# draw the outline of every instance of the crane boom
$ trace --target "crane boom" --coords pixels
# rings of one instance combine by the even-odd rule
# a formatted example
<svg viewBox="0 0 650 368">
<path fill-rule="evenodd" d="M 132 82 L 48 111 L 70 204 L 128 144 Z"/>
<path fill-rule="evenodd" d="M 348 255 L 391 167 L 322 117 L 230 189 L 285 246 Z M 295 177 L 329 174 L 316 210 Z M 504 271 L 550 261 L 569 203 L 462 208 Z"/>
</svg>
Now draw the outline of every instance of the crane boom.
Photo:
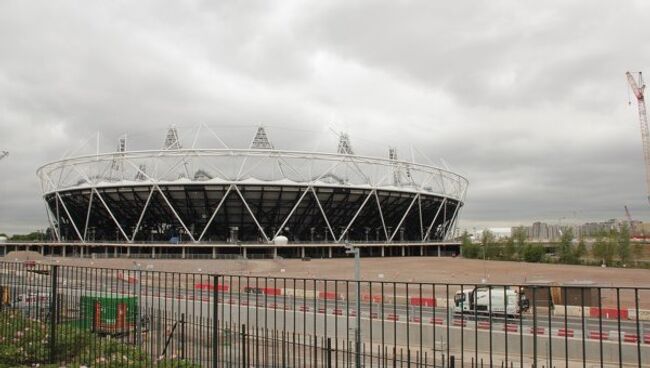
<svg viewBox="0 0 650 368">
<path fill-rule="evenodd" d="M 0 151 L 0 160 L 1 160 L 7 156 L 8 156 L 9 152 L 7 151 Z"/>
<path fill-rule="evenodd" d="M 626 218 L 629 223 L 631 224 L 633 220 L 632 219 L 631 215 L 627 206 L 627 205 L 624 206 Z"/>
<path fill-rule="evenodd" d="M 650 133 L 648 127 L 647 116 L 644 95 L 645 84 L 644 84 L 641 72 L 639 72 L 638 79 L 638 84 L 637 82 L 629 71 L 626 74 L 626 76 L 631 88 L 637 100 L 638 104 L 640 124 L 642 143 L 643 144 L 644 158 L 646 169 L 646 185 L 648 193 L 648 200 L 650 204 Z"/>
</svg>

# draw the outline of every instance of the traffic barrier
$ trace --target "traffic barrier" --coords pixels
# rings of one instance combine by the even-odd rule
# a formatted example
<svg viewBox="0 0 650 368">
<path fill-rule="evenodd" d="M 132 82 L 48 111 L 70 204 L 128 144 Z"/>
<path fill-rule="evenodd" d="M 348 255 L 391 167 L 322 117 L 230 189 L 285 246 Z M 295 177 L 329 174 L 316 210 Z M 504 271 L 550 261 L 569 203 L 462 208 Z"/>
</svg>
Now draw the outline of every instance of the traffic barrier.
<svg viewBox="0 0 650 368">
<path fill-rule="evenodd" d="M 306 312 L 310 311 L 310 308 L 308 306 L 304 305 L 300 305 L 299 307 L 299 311 Z"/>
<path fill-rule="evenodd" d="M 399 315 L 393 314 L 389 314 L 386 316 L 386 320 L 391 321 L 399 321 Z"/>
<path fill-rule="evenodd" d="M 431 307 L 436 307 L 436 300 L 437 299 L 433 298 L 432 298 L 410 297 L 410 305 L 416 306 Z"/>
<path fill-rule="evenodd" d="M 443 318 L 437 317 L 434 318 L 432 317 L 429 322 L 431 324 L 442 325 L 444 323 Z"/>
<path fill-rule="evenodd" d="M 333 309 L 332 314 L 335 315 L 343 315 L 343 313 L 342 309 L 338 308 L 334 308 L 336 309 Z"/>
<path fill-rule="evenodd" d="M 417 316 L 411 316 L 409 319 L 410 322 L 419 323 L 421 322 L 421 318 Z"/>
<path fill-rule="evenodd" d="M 385 301 L 384 296 L 380 294 L 371 294 L 373 295 L 366 293 L 362 294 L 362 301 L 366 302 L 381 303 L 384 301 Z"/>
<path fill-rule="evenodd" d="M 543 327 L 531 327 L 529 330 L 530 333 L 533 334 L 540 335 L 544 335 L 545 333 L 545 328 Z"/>
<path fill-rule="evenodd" d="M 214 285 L 211 283 L 196 283 L 194 286 L 195 289 L 204 290 L 214 290 Z M 218 284 L 217 285 L 217 291 L 228 292 L 230 289 L 228 285 Z"/>
<path fill-rule="evenodd" d="M 318 293 L 318 297 L 319 299 L 332 300 L 340 299 L 336 293 L 334 292 L 329 291 L 325 292 L 326 291 L 321 291 Z"/>
<path fill-rule="evenodd" d="M 128 283 L 133 284 L 137 283 L 138 279 L 134 276 L 125 276 L 122 272 L 118 272 L 117 277 L 118 280 L 127 282 Z"/>
<path fill-rule="evenodd" d="M 371 312 L 370 314 L 370 318 L 373 319 L 377 319 L 378 317 L 378 313 L 376 312 Z M 355 315 L 356 317 L 356 313 L 355 311 Z"/>
<path fill-rule="evenodd" d="M 628 319 L 629 314 L 628 309 L 606 308 L 590 307 L 589 312 L 589 317 L 596 318 L 601 317 L 607 319 L 618 319 L 620 315 L 620 319 Z"/>
<path fill-rule="evenodd" d="M 558 331 L 558 336 L 565 337 L 574 337 L 574 330 L 572 329 L 560 328 Z"/>
<path fill-rule="evenodd" d="M 479 321 L 477 324 L 477 328 L 482 329 L 490 329 L 491 325 L 491 322 L 489 321 Z"/>
<path fill-rule="evenodd" d="M 503 330 L 507 332 L 517 332 L 518 330 L 518 325 L 514 324 L 507 324 L 503 326 Z"/>
<path fill-rule="evenodd" d="M 632 320 L 636 320 L 637 318 L 637 314 L 639 320 L 650 321 L 650 310 L 644 310 L 640 309 L 638 312 L 633 308 L 628 308 L 628 319 Z"/>
<path fill-rule="evenodd" d="M 261 288 L 263 294 L 271 296 L 278 296 L 282 295 L 282 289 L 278 288 Z"/>
<path fill-rule="evenodd" d="M 456 326 L 461 327 L 465 327 L 467 325 L 467 321 L 463 319 L 464 320 L 458 319 L 454 319 L 453 321 L 453 325 Z"/>
<path fill-rule="evenodd" d="M 644 334 L 643 340 L 644 344 L 650 344 L 650 334 Z"/>
<path fill-rule="evenodd" d="M 554 306 L 553 314 L 557 316 L 563 316 L 565 315 L 574 317 L 578 317 L 582 316 L 582 307 L 578 306 L 568 305 L 566 307 L 563 305 L 558 305 Z M 585 307 L 585 315 L 588 315 L 589 311 Z"/>
<path fill-rule="evenodd" d="M 297 298 L 306 298 L 308 299 L 315 298 L 317 294 L 314 290 L 297 289 L 289 288 L 285 288 L 281 290 L 285 293 L 282 295 L 290 296 L 294 296 Z"/>
<path fill-rule="evenodd" d="M 602 340 L 607 340 L 609 336 L 609 333 L 607 332 L 602 332 L 602 333 L 598 331 L 590 331 L 588 336 L 590 340 L 591 339 Z"/>
<path fill-rule="evenodd" d="M 625 332 L 623 340 L 624 342 L 633 343 L 637 343 L 638 341 L 638 337 L 636 334 L 626 333 Z"/>
</svg>

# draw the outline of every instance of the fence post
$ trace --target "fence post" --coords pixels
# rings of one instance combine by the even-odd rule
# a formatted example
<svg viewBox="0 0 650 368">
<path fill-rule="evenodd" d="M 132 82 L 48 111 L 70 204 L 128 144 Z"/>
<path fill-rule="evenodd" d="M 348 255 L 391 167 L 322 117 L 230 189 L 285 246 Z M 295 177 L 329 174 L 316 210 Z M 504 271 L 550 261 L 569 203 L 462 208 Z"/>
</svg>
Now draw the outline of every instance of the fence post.
<svg viewBox="0 0 650 368">
<path fill-rule="evenodd" d="M 246 332 L 246 325 L 242 323 L 241 328 L 241 346 L 240 351 L 241 349 L 241 355 L 242 367 L 247 367 L 247 358 L 246 337 L 247 339 Z"/>
<path fill-rule="evenodd" d="M 49 336 L 49 360 L 51 363 L 55 363 L 56 351 L 56 334 L 57 312 L 58 301 L 57 300 L 57 285 L 58 269 L 58 265 L 52 265 L 50 274 L 51 280 L 51 290 L 49 310 L 50 327 Z"/>
<path fill-rule="evenodd" d="M 331 360 L 332 354 L 331 343 L 331 339 L 329 336 L 327 339 L 327 368 L 331 368 L 332 366 L 332 358 Z"/>
<path fill-rule="evenodd" d="M 181 331 L 180 330 L 181 350 L 181 359 L 184 360 L 186 359 L 186 334 L 185 327 L 186 329 L 185 313 L 182 313 L 180 317 Z"/>
<path fill-rule="evenodd" d="M 212 367 L 217 368 L 218 364 L 218 286 L 218 275 L 213 275 L 213 303 L 212 301 L 213 308 L 213 322 L 212 351 Z"/>
</svg>

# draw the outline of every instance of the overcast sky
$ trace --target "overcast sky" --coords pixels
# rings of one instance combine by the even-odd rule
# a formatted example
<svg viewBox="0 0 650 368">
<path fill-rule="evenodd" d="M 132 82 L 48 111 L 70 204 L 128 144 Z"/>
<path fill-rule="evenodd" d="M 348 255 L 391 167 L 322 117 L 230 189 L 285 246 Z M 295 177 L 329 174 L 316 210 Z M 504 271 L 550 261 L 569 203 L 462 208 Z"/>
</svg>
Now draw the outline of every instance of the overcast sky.
<svg viewBox="0 0 650 368">
<path fill-rule="evenodd" d="M 25 232 L 47 226 L 36 169 L 45 162 L 57 159 L 99 131 L 111 148 L 122 132 L 132 132 L 143 141 L 162 142 L 166 127 L 173 123 L 186 127 L 203 122 L 216 129 L 246 131 L 252 136 L 259 122 L 277 130 L 288 143 L 293 132 L 329 135 L 329 127 L 347 130 L 359 153 L 386 152 L 386 146 L 415 147 L 437 164 L 442 157 L 449 167 L 467 176 L 471 183 L 460 227 L 508 226 L 540 220 L 565 223 L 624 217 L 623 205 L 628 205 L 634 218 L 650 220 L 636 101 L 629 105 L 624 71 L 650 70 L 650 2 L 646 1 L 420 1 L 182 1 L 136 1 L 87 2 L 0 0 L 0 149 L 12 152 L 0 164 L 0 232 Z M 335 145 L 318 149 L 335 151 Z"/>
</svg>

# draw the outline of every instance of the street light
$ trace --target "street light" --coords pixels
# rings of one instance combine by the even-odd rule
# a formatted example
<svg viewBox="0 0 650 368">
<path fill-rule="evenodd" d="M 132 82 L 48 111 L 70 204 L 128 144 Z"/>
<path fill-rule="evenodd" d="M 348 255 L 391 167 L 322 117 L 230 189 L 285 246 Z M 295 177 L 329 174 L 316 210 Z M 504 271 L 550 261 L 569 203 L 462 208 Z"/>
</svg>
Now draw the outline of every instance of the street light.
<svg viewBox="0 0 650 368">
<path fill-rule="evenodd" d="M 355 367 L 360 368 L 361 366 L 361 314 L 360 291 L 360 284 L 361 280 L 360 275 L 360 248 L 353 246 L 349 243 L 345 243 L 345 254 L 354 254 L 354 277 L 355 281 L 356 315 L 355 347 L 356 352 L 355 361 Z"/>
<path fill-rule="evenodd" d="M 138 273 L 135 287 L 136 287 L 135 293 L 136 293 L 138 303 L 137 304 L 136 329 L 136 342 L 137 346 L 141 346 L 142 332 L 141 304 L 140 301 L 142 300 L 141 295 L 141 286 L 142 266 L 139 262 L 133 261 L 134 266 Z"/>
</svg>

